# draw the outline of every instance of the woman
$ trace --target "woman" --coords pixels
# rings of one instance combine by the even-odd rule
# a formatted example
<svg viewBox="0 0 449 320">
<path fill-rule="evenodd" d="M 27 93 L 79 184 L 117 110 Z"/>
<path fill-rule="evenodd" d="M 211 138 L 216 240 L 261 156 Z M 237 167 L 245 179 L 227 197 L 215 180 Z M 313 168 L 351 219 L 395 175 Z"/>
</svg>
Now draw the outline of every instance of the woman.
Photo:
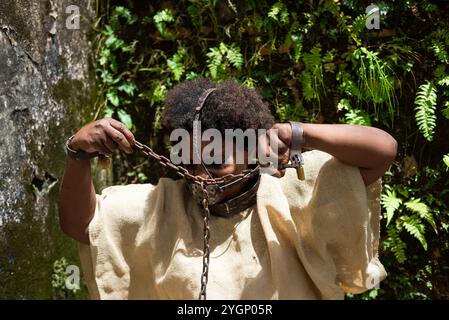
<svg viewBox="0 0 449 320">
<path fill-rule="evenodd" d="M 323 124 L 277 124 L 259 94 L 231 80 L 218 84 L 206 79 L 183 82 L 167 94 L 163 125 L 171 130 L 184 128 L 196 142 L 195 119 L 201 123 L 201 131 L 214 128 L 223 133 L 227 129 L 267 129 L 273 145 L 278 145 L 276 170 L 265 174 L 246 156 L 243 164 L 232 161 L 224 164 L 184 163 L 191 177 L 196 176 L 196 181 L 208 181 L 232 174 L 251 172 L 245 179 L 233 178 L 230 183 L 212 184 L 208 192 L 191 178 L 176 180 L 161 178 L 157 185 L 141 184 L 108 187 L 96 196 L 91 177 L 89 158 L 99 153 L 107 155 L 118 149 L 130 154 L 135 144 L 133 134 L 120 123 L 112 119 L 103 119 L 84 126 L 68 142 L 68 156 L 60 194 L 60 220 L 63 231 L 80 242 L 80 253 L 86 280 L 92 298 L 113 299 L 186 299 L 205 298 L 206 288 L 208 299 L 342 299 L 345 292 L 360 293 L 378 284 L 386 276 L 385 271 L 378 259 L 380 179 L 395 158 L 397 146 L 396 141 L 384 131 L 370 127 Z M 204 222 L 205 207 L 212 213 L 206 227 L 210 230 L 209 243 L 205 247 Z M 212 194 L 212 201 L 206 206 L 202 200 Z M 301 147 L 313 150 L 301 154 Z"/>
</svg>

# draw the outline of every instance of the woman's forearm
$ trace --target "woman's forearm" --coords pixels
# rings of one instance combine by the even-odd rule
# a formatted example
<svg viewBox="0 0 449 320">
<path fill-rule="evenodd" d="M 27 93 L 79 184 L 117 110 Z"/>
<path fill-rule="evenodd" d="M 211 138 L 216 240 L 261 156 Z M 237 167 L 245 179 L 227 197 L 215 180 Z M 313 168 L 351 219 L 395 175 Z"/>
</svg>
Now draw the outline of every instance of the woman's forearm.
<svg viewBox="0 0 449 320">
<path fill-rule="evenodd" d="M 371 127 L 353 125 L 335 124 L 316 124 L 304 123 L 304 134 L 305 142 L 304 147 L 324 151 L 334 156 L 344 163 L 364 169 L 370 169 L 385 168 L 389 166 L 396 156 L 397 144 L 396 140 L 386 132 L 380 129 Z"/>
<path fill-rule="evenodd" d="M 87 231 L 88 225 L 94 214 L 96 200 L 95 189 L 91 177 L 90 160 L 75 160 L 67 158 L 63 180 L 61 184 L 59 199 L 59 210 L 60 224 L 62 229 L 66 234 L 79 241 L 88 244 L 89 238 Z"/>
</svg>

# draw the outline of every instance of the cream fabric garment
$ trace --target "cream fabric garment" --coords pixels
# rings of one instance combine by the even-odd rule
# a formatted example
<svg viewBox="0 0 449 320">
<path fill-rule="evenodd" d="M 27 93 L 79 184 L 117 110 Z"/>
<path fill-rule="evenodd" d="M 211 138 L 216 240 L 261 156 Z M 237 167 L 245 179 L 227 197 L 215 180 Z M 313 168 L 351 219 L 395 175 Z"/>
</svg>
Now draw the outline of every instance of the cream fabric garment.
<svg viewBox="0 0 449 320">
<path fill-rule="evenodd" d="M 208 299 L 342 299 L 345 292 L 361 293 L 385 278 L 386 273 L 378 257 L 381 180 L 365 188 L 358 168 L 346 165 L 324 152 L 314 150 L 304 153 L 306 181 L 297 180 L 295 169 L 287 169 L 286 175 L 280 179 L 262 173 L 257 196 L 257 204 L 229 219 L 212 216 L 210 221 L 211 235 L 210 271 L 207 292 Z M 202 213 L 189 194 L 183 181 L 161 178 L 156 186 L 149 184 L 114 186 L 105 189 L 97 198 L 97 205 L 94 217 L 89 227 L 90 246 L 80 244 L 80 254 L 86 282 L 93 299 L 198 299 L 202 266 L 203 230 Z"/>
</svg>

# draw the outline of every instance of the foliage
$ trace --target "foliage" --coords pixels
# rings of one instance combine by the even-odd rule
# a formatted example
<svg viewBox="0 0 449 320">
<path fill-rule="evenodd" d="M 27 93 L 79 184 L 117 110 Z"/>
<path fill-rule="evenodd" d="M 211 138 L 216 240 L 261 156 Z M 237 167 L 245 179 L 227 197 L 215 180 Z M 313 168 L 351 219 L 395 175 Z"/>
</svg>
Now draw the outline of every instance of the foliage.
<svg viewBox="0 0 449 320">
<path fill-rule="evenodd" d="M 150 144 L 157 152 L 167 154 L 166 138 L 160 122 L 166 92 L 182 81 L 206 75 L 218 81 L 233 77 L 246 86 L 258 89 L 280 121 L 295 120 L 317 123 L 341 123 L 381 127 L 390 132 L 399 141 L 399 154 L 394 165 L 384 178 L 384 191 L 382 195 L 382 219 L 381 259 L 390 274 L 379 288 L 363 294 L 361 299 L 413 299 L 448 298 L 449 224 L 449 144 L 447 140 L 449 133 L 449 23 L 446 16 L 449 4 L 434 0 L 379 2 L 381 30 L 367 30 L 365 23 L 367 2 L 355 0 L 275 1 L 220 1 L 198 0 L 164 1 L 108 0 L 101 6 L 95 45 L 98 57 L 96 66 L 100 92 L 96 117 L 111 116 L 119 119 L 134 131 L 137 139 Z M 154 161 L 137 154 L 131 157 L 116 156 L 114 169 L 115 181 L 122 183 L 155 183 L 159 176 L 172 174 Z"/>
<path fill-rule="evenodd" d="M 432 83 L 428 82 L 419 87 L 416 97 L 415 101 L 416 121 L 422 133 L 427 140 L 432 141 L 436 124 L 436 106 L 437 94 L 435 86 Z"/>
<path fill-rule="evenodd" d="M 51 282 L 54 293 L 53 292 L 54 299 L 73 299 L 76 293 L 81 289 L 79 283 L 74 283 L 70 286 L 67 286 L 67 283 L 70 282 L 68 269 L 69 265 L 67 260 L 64 256 L 62 258 L 54 261 L 53 266 L 53 272 Z"/>
<path fill-rule="evenodd" d="M 209 70 L 210 75 L 214 80 L 223 79 L 229 76 L 229 71 L 230 67 L 233 67 L 240 71 L 243 63 L 243 58 L 237 45 L 233 44 L 230 46 L 225 45 L 224 43 L 220 43 L 218 47 L 210 48 L 209 52 L 206 54 L 208 58 L 207 63 Z"/>
</svg>

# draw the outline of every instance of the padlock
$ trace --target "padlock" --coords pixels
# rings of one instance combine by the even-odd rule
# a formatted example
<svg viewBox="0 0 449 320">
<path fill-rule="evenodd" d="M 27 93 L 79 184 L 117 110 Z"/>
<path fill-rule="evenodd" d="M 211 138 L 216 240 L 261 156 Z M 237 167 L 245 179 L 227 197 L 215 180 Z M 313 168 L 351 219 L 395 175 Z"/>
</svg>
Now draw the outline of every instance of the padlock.
<svg viewBox="0 0 449 320">
<path fill-rule="evenodd" d="M 296 169 L 297 174 L 297 178 L 300 180 L 305 180 L 305 175 L 304 170 L 302 165 L 300 164 Z"/>
</svg>

